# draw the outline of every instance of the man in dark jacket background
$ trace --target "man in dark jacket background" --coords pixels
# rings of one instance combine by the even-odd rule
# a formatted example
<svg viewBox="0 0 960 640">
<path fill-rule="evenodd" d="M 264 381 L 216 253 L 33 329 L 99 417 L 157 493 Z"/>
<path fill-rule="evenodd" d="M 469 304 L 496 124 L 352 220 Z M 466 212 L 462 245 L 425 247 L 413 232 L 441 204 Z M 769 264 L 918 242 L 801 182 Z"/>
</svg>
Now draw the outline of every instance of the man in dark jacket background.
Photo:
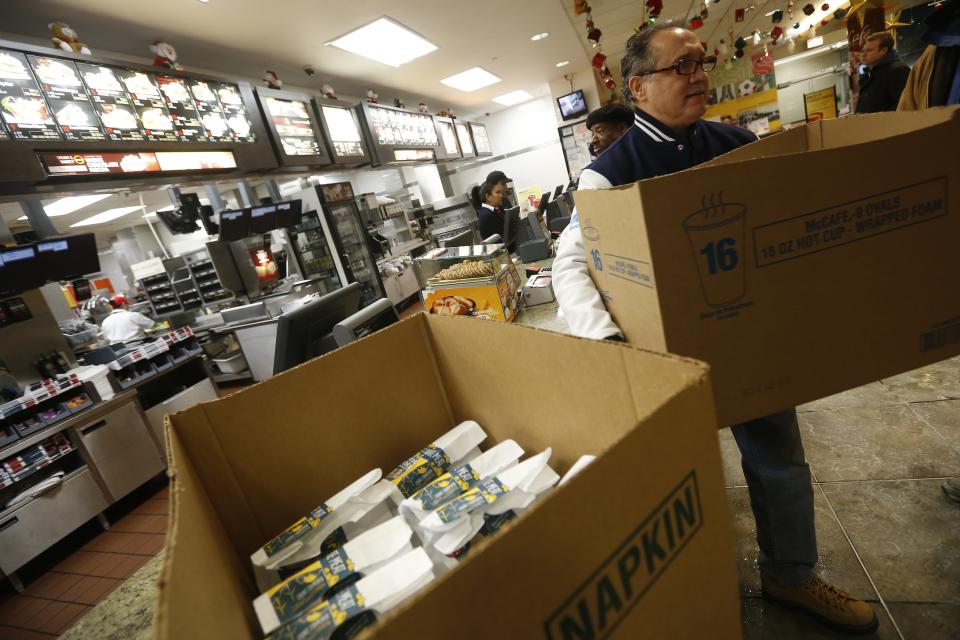
<svg viewBox="0 0 960 640">
<path fill-rule="evenodd" d="M 860 83 L 860 90 L 856 109 L 856 113 L 868 113 L 888 111 L 895 111 L 908 78 L 910 70 L 908 66 L 901 62 L 898 54 L 894 49 L 894 39 L 888 32 L 880 32 L 869 36 L 863 46 L 861 53 L 861 62 L 868 67 Z"/>
</svg>

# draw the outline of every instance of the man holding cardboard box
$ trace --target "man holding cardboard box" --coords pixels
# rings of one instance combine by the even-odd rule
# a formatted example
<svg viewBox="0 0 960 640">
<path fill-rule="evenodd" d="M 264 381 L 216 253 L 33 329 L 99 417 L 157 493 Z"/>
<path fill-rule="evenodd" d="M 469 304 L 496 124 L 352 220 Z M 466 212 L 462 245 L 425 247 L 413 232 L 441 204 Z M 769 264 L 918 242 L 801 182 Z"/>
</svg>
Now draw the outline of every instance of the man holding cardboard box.
<svg viewBox="0 0 960 640">
<path fill-rule="evenodd" d="M 717 62 L 715 57 L 705 57 L 699 38 L 691 31 L 665 23 L 645 29 L 629 39 L 621 65 L 624 79 L 624 94 L 632 96 L 636 106 L 634 126 L 582 172 L 579 189 L 605 189 L 687 169 L 756 140 L 755 134 L 736 127 L 700 120 L 706 110 L 707 74 Z M 739 447 L 757 526 L 759 561 L 764 597 L 787 606 L 803 610 L 832 628 L 855 633 L 875 630 L 879 621 L 870 606 L 822 580 L 813 570 L 817 560 L 812 487 L 794 409 L 733 426 L 732 430 Z M 589 274 L 577 211 L 562 235 L 553 268 L 555 294 L 573 332 L 586 338 L 623 340 L 622 334 L 607 310 Z"/>
</svg>

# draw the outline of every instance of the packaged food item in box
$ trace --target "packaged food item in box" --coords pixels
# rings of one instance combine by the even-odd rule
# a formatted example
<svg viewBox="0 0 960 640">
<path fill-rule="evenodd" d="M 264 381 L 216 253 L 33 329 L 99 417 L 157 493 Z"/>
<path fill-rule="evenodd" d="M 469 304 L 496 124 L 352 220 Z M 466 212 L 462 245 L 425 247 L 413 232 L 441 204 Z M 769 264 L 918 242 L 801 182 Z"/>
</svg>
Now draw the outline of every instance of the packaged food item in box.
<svg viewBox="0 0 960 640">
<path fill-rule="evenodd" d="M 362 629 L 376 622 L 377 615 L 385 613 L 431 582 L 434 577 L 433 564 L 423 548 L 417 548 L 387 563 L 367 577 L 362 579 L 339 592 L 329 600 L 320 602 L 279 627 L 269 638 L 273 640 L 324 640 L 331 637 L 334 632 L 343 627 L 342 637 L 352 637 Z"/>
<path fill-rule="evenodd" d="M 306 546 L 311 547 L 316 544 L 316 550 L 325 538 L 335 526 L 320 533 L 321 525 L 339 508 L 345 505 L 349 499 L 374 485 L 381 478 L 382 472 L 378 469 L 374 469 L 314 509 L 308 514 L 269 541 L 250 557 L 254 565 L 274 569 Z"/>
<path fill-rule="evenodd" d="M 485 514 L 495 516 L 529 507 L 538 496 L 556 483 L 560 476 L 547 465 L 553 450 L 548 449 L 494 476 L 482 481 L 461 495 L 439 507 L 420 522 L 417 529 L 425 543 L 444 555 L 454 554 L 470 541 L 486 524 Z"/>
<path fill-rule="evenodd" d="M 516 464 L 525 451 L 515 441 L 508 439 L 465 463 L 452 468 L 447 472 L 399 504 L 401 514 L 419 521 L 435 509 L 470 489 L 482 480 Z"/>
<path fill-rule="evenodd" d="M 477 448 L 486 438 L 486 433 L 476 421 L 465 421 L 438 438 L 430 445 L 404 461 L 386 476 L 386 480 L 394 485 L 398 494 L 397 505 L 446 472 L 450 466 L 458 464 L 469 457 L 474 457 L 480 452 Z"/>
<path fill-rule="evenodd" d="M 412 550 L 412 530 L 399 515 L 362 534 L 339 549 L 328 554 L 255 599 L 254 608 L 264 633 L 269 634 L 277 628 L 321 600 L 328 600 L 338 592 L 373 572 L 385 563 L 402 553 Z"/>
<path fill-rule="evenodd" d="M 519 306 L 515 276 L 517 271 L 512 264 L 503 267 L 494 275 L 458 280 L 431 280 L 422 293 L 424 308 L 427 313 L 441 315 L 458 315 L 510 322 L 514 320 L 518 312 Z"/>
</svg>

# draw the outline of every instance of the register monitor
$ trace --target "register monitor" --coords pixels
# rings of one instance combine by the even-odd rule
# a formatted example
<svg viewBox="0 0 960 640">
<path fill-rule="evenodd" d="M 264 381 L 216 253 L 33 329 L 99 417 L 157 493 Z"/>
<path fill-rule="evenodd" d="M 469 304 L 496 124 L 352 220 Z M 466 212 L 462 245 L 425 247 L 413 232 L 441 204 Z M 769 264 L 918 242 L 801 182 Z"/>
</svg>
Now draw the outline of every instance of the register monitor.
<svg viewBox="0 0 960 640">
<path fill-rule="evenodd" d="M 278 320 L 274 358 L 273 374 L 275 375 L 315 357 L 331 351 L 337 347 L 332 334 L 335 325 L 357 312 L 360 306 L 361 283 L 355 282 L 333 292 L 309 301 L 298 307 L 282 314 Z"/>
<path fill-rule="evenodd" d="M 333 335 L 337 348 L 351 343 L 399 321 L 399 315 L 390 300 L 386 298 L 381 298 L 335 325 L 333 329 Z"/>
<path fill-rule="evenodd" d="M 517 232 L 520 222 L 519 214 L 520 206 L 516 206 L 509 209 L 504 212 L 504 227 L 501 240 L 503 244 L 507 245 L 508 249 L 514 245 L 516 241 Z"/>
</svg>

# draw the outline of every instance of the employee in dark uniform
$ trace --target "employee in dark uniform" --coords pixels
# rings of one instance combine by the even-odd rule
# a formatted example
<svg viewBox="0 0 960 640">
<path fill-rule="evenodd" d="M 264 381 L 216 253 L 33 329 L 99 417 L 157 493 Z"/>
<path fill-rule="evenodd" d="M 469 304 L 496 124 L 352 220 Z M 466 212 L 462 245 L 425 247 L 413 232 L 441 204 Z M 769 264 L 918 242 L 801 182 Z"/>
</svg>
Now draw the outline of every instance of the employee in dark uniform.
<svg viewBox="0 0 960 640">
<path fill-rule="evenodd" d="M 715 67 L 716 57 L 706 56 L 698 34 L 666 22 L 642 30 L 628 40 L 621 65 L 624 81 L 624 95 L 630 95 L 635 106 L 633 127 L 581 173 L 580 189 L 607 189 L 688 169 L 757 139 L 750 131 L 701 119 L 707 108 L 708 72 Z M 806 612 L 838 631 L 867 632 L 877 629 L 878 619 L 870 605 L 826 582 L 814 570 L 818 557 L 814 524 L 814 501 L 809 469 L 805 459 L 795 411 L 792 409 L 732 426 L 732 433 L 740 449 L 757 530 L 761 589 L 765 598 Z M 623 335 L 606 309 L 588 271 L 578 214 L 576 210 L 560 239 L 553 267 L 553 288 L 573 334 L 587 338 L 624 340 Z"/>
<path fill-rule="evenodd" d="M 495 234 L 502 235 L 504 228 L 504 211 L 502 207 L 503 199 L 506 188 L 504 184 L 485 182 L 478 187 L 474 187 L 474 195 L 475 201 L 480 203 L 477 211 L 481 240 Z M 508 244 L 508 250 L 513 252 L 514 247 Z"/>
</svg>

